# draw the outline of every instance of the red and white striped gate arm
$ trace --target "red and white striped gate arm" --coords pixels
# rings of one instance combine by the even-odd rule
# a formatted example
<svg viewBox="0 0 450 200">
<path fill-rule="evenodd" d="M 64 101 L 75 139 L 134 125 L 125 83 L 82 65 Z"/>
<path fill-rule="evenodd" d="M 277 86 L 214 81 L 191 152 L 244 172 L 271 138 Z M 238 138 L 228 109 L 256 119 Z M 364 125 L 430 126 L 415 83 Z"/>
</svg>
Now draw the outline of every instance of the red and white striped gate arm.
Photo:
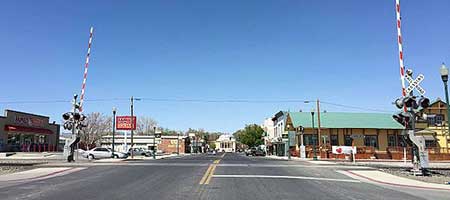
<svg viewBox="0 0 450 200">
<path fill-rule="evenodd" d="M 83 80 L 81 92 L 80 103 L 79 111 L 82 112 L 83 109 L 82 109 L 84 97 L 85 91 L 86 82 L 88 70 L 91 47 L 93 36 L 93 27 L 91 27 L 90 30 L 90 35 L 89 40 L 87 53 L 85 65 L 84 71 L 84 75 Z"/>
<path fill-rule="evenodd" d="M 402 87 L 402 96 L 404 97 L 406 96 L 405 79 L 405 74 L 404 59 L 402 43 L 401 26 L 400 4 L 400 0 L 396 0 L 396 16 L 397 22 L 396 20 L 397 30 L 398 40 L 399 58 L 400 72 L 400 76 Z M 404 107 L 404 111 L 406 112 L 406 107 Z"/>
</svg>

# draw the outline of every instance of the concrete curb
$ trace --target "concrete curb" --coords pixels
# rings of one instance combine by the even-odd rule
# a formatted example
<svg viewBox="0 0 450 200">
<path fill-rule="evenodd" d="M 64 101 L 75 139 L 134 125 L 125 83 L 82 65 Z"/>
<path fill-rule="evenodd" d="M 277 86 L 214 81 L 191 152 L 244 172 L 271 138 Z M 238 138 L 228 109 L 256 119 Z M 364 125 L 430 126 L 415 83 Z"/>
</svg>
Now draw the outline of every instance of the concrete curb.
<svg viewBox="0 0 450 200">
<path fill-rule="evenodd" d="M 360 177 L 357 179 L 361 179 L 372 182 L 385 185 L 401 187 L 406 187 L 410 188 L 423 189 L 435 190 L 446 191 L 450 191 L 450 187 L 449 185 L 447 189 L 446 187 L 445 189 L 446 185 L 441 185 L 432 183 L 428 183 L 410 179 L 408 179 L 412 182 L 419 182 L 423 185 L 427 185 L 428 186 L 423 186 L 417 185 L 398 183 L 394 182 L 399 180 L 398 179 L 407 179 L 408 178 L 404 178 L 389 174 L 389 176 L 399 177 L 396 179 L 391 179 L 391 182 L 384 181 L 379 179 L 379 177 L 370 177 L 366 175 L 363 175 L 359 173 L 356 173 L 350 170 L 345 170 L 345 172 L 351 174 L 354 178 L 356 177 Z M 434 187 L 432 186 L 437 185 Z"/>
</svg>

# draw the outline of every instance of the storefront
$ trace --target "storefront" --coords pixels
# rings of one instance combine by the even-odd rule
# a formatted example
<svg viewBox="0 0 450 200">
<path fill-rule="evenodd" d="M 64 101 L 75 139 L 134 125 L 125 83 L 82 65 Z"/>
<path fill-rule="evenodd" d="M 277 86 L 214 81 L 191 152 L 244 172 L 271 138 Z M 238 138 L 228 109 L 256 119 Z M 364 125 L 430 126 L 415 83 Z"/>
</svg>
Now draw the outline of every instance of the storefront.
<svg viewBox="0 0 450 200">
<path fill-rule="evenodd" d="M 56 151 L 58 150 L 58 146 L 60 130 L 60 126 L 54 122 L 50 124 L 49 121 L 49 117 L 27 113 L 9 110 L 5 110 L 5 115 L 0 117 L 0 151 L 5 152 L 33 152 Z"/>
</svg>

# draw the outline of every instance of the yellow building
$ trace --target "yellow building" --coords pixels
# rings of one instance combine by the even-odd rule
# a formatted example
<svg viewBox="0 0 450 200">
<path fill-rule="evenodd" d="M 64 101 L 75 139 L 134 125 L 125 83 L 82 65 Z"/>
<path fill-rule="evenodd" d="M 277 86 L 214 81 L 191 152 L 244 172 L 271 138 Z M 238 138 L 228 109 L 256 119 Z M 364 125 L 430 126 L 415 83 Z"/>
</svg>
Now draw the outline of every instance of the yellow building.
<svg viewBox="0 0 450 200">
<path fill-rule="evenodd" d="M 430 107 L 421 110 L 420 113 L 426 117 L 426 121 L 417 124 L 416 128 L 421 128 L 425 130 L 419 131 L 419 134 L 423 135 L 429 138 L 433 137 L 437 140 L 435 142 L 427 141 L 427 146 L 435 152 L 448 153 L 449 144 L 448 123 L 447 113 L 447 107 L 446 103 L 439 99 L 431 103 Z"/>
</svg>

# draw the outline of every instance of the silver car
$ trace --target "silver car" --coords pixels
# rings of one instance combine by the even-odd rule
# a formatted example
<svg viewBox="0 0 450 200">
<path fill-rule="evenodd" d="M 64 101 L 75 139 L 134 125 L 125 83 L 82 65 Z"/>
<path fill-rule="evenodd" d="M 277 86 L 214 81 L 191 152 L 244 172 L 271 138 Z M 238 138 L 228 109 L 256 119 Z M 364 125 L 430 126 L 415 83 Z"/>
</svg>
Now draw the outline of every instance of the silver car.
<svg viewBox="0 0 450 200">
<path fill-rule="evenodd" d="M 128 156 L 127 154 L 119 152 L 114 152 L 114 156 L 112 150 L 108 148 L 98 147 L 97 147 L 87 151 L 85 151 L 81 154 L 85 157 L 91 160 L 93 159 L 106 158 L 127 158 Z"/>
</svg>

